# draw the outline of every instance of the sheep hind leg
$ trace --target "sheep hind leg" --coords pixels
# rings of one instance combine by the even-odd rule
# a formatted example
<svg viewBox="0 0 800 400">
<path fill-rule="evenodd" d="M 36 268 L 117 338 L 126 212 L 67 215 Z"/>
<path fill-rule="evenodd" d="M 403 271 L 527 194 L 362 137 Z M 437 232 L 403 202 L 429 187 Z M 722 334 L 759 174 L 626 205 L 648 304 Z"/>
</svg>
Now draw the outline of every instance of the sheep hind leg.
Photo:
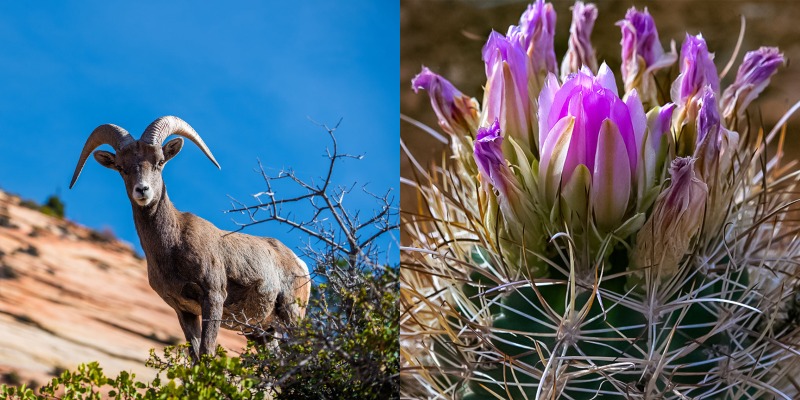
<svg viewBox="0 0 800 400">
<path fill-rule="evenodd" d="M 276 298 L 275 307 L 275 313 L 280 324 L 284 325 L 277 328 L 281 334 L 286 330 L 282 328 L 296 325 L 299 319 L 304 316 L 305 310 L 297 301 L 297 300 L 281 292 Z"/>
<path fill-rule="evenodd" d="M 187 342 L 189 342 L 190 346 L 189 352 L 192 359 L 195 362 L 199 360 L 200 342 L 202 326 L 200 316 L 187 312 L 178 310 L 177 312 L 180 324 Z"/>
</svg>

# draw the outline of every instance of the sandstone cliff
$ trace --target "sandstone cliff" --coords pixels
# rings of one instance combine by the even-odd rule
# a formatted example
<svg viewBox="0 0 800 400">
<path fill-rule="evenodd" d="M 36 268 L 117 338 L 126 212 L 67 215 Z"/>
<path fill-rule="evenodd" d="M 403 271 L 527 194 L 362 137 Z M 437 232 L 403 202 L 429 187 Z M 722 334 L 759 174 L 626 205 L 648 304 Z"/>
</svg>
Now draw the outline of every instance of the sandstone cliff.
<svg viewBox="0 0 800 400">
<path fill-rule="evenodd" d="M 148 285 L 145 261 L 133 251 L 130 245 L 116 240 L 112 235 L 92 230 L 69 221 L 55 218 L 28 207 L 17 197 L 0 191 L 0 382 L 44 384 L 55 373 L 63 369 L 73 369 L 82 362 L 98 361 L 110 377 L 126 369 L 144 380 L 155 376 L 155 371 L 143 365 L 151 348 L 161 349 L 168 344 L 183 343 L 183 336 L 174 311 L 163 302 Z M 241 351 L 246 341 L 234 332 L 222 330 L 217 342 L 235 353 Z"/>
</svg>

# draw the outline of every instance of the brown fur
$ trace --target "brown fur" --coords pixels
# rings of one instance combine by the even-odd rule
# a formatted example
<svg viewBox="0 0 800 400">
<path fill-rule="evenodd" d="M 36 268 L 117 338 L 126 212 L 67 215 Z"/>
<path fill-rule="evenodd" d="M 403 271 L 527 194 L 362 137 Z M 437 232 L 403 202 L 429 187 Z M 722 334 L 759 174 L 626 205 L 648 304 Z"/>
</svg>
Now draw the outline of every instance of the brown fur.
<svg viewBox="0 0 800 400">
<path fill-rule="evenodd" d="M 290 249 L 275 239 L 221 231 L 209 222 L 192 214 L 178 211 L 168 198 L 161 174 L 164 164 L 181 150 L 182 142 L 180 138 L 169 142 L 163 147 L 137 141 L 119 150 L 117 154 L 100 151 L 95 152 L 95 157 L 102 165 L 119 171 L 123 178 L 131 202 L 135 224 L 147 260 L 149 284 L 176 312 L 187 340 L 191 344 L 194 356 L 214 352 L 219 326 L 231 329 L 244 329 L 245 333 L 253 333 L 243 323 L 264 327 L 290 324 L 305 314 L 305 307 L 310 295 L 310 279 L 307 267 Z M 142 206 L 134 200 L 134 187 L 143 183 L 148 184 L 154 198 L 147 204 Z"/>
</svg>

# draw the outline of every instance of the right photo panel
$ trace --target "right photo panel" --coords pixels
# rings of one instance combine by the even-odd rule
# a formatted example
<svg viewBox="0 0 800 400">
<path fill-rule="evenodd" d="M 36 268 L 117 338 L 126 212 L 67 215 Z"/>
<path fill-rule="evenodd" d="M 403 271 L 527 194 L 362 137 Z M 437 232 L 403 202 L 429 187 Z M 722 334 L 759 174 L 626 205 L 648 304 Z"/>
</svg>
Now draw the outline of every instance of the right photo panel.
<svg viewBox="0 0 800 400">
<path fill-rule="evenodd" d="M 800 71 L 790 60 L 800 58 L 800 8 L 782 1 L 639 1 L 586 3 L 569 1 L 440 1 L 404 0 L 400 2 L 401 220 L 401 398 L 411 399 L 800 399 L 800 184 L 797 110 L 800 106 Z"/>
</svg>

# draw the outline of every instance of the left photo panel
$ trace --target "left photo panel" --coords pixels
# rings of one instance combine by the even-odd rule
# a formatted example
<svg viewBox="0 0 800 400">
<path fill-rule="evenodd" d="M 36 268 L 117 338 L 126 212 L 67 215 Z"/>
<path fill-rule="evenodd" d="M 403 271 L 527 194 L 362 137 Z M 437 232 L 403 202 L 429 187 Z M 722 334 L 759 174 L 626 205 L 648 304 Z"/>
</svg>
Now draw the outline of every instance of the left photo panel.
<svg viewBox="0 0 800 400">
<path fill-rule="evenodd" d="M 0 5 L 0 188 L 0 399 L 121 398 L 385 399 L 399 396 L 399 165 L 398 142 L 399 4 L 364 1 L 297 5 L 281 2 L 249 2 L 230 8 L 185 2 L 113 4 L 92 0 L 79 4 Z"/>
</svg>

